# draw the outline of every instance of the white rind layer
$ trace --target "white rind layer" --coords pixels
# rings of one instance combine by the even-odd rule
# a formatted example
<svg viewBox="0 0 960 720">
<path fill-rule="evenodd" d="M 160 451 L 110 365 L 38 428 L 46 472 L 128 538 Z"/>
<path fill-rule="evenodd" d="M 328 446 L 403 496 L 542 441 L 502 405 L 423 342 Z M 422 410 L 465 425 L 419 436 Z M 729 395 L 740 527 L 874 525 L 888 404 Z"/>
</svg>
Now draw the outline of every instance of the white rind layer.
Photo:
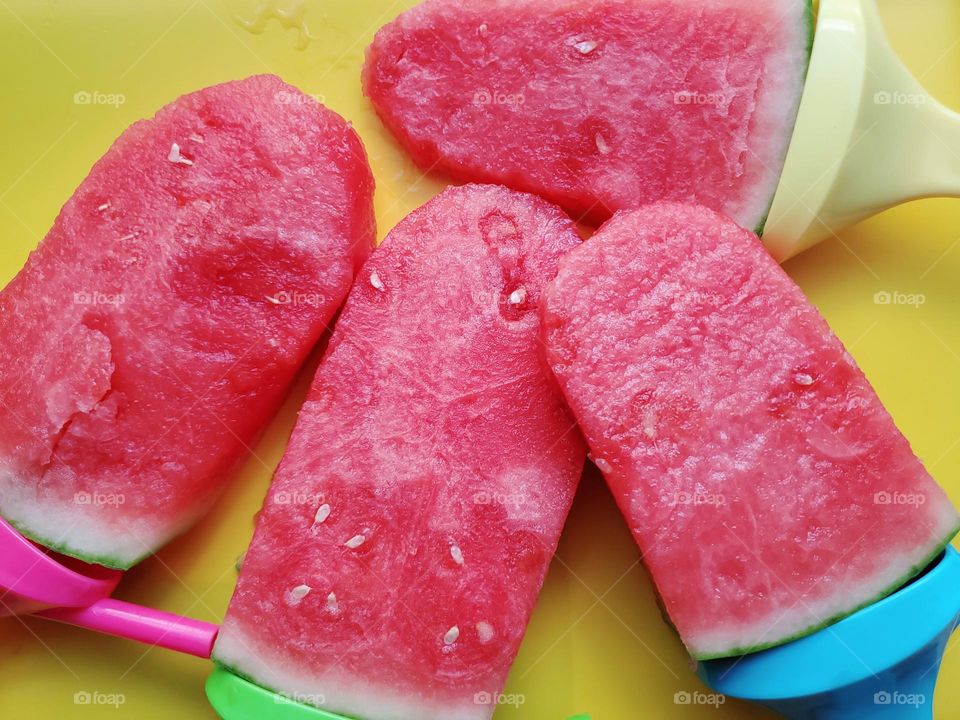
<svg viewBox="0 0 960 720">
<path fill-rule="evenodd" d="M 293 701 L 314 705 L 325 711 L 370 720 L 425 720 L 430 717 L 446 720 L 490 720 L 494 709 L 492 705 L 476 701 L 472 691 L 466 691 L 462 700 L 449 700 L 374 683 L 364 679 L 339 673 L 334 669 L 313 674 L 309 668 L 298 664 L 259 644 L 248 635 L 229 616 L 221 627 L 213 652 L 213 659 L 220 664 L 243 675 L 257 684 Z M 478 688 L 477 694 L 489 695 L 489 691 Z"/>
<path fill-rule="evenodd" d="M 164 527 L 139 519 L 122 519 L 124 498 L 117 496 L 102 496 L 82 495 L 65 499 L 44 495 L 35 482 L 29 481 L 0 460 L 0 515 L 30 539 L 61 553 L 112 567 L 127 568 L 156 550 L 189 525 L 193 518 L 176 528 Z"/>
<path fill-rule="evenodd" d="M 781 48 L 778 55 L 770 59 L 766 68 L 763 87 L 757 97 L 758 112 L 754 116 L 755 128 L 752 136 L 755 143 L 760 138 L 768 138 L 773 150 L 771 164 L 756 168 L 763 179 L 755 185 L 753 193 L 741 198 L 739 203 L 724 208 L 724 212 L 750 230 L 758 230 L 766 217 L 779 183 L 798 112 L 809 59 L 808 45 L 810 32 L 808 15 L 807 0 L 779 0 L 783 22 L 797 29 L 796 44 Z M 751 164 L 761 164 L 755 155 Z"/>
</svg>

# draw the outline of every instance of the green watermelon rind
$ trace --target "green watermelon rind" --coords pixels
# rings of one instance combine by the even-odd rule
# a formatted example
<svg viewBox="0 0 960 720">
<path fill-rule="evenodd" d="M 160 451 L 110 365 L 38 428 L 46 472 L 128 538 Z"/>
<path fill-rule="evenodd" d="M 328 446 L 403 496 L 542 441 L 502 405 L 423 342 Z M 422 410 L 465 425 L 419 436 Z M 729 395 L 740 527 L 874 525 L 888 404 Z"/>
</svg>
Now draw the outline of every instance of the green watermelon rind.
<svg viewBox="0 0 960 720">
<path fill-rule="evenodd" d="M 22 535 L 33 542 L 37 543 L 54 552 L 80 560 L 86 563 L 99 565 L 111 569 L 126 571 L 154 553 L 149 551 L 129 561 L 121 560 L 114 556 L 106 555 L 85 554 L 62 542 L 51 540 L 33 532 L 30 528 L 17 521 L 7 518 L 3 518 Z"/>
<path fill-rule="evenodd" d="M 804 25 L 806 32 L 806 60 L 804 67 L 803 83 L 805 83 L 811 60 L 815 29 L 815 18 L 813 8 L 813 0 L 806 0 L 805 4 L 804 21 Z M 769 199 L 766 210 L 753 229 L 754 234 L 762 237 L 764 229 L 770 213 L 776 193 L 776 191 Z M 796 124 L 796 115 L 794 119 L 794 124 L 790 132 L 792 137 Z M 799 101 L 798 106 L 797 110 L 799 110 Z"/>
<path fill-rule="evenodd" d="M 733 648 L 726 651 L 714 653 L 692 653 L 693 658 L 698 661 L 705 661 L 740 656 L 779 646 L 812 634 L 834 624 L 875 603 L 894 593 L 919 574 L 947 547 L 960 530 L 960 522 L 921 561 L 913 566 L 897 580 L 881 592 L 853 608 L 830 617 L 819 624 L 813 625 L 802 631 L 775 641 L 744 647 Z"/>
</svg>

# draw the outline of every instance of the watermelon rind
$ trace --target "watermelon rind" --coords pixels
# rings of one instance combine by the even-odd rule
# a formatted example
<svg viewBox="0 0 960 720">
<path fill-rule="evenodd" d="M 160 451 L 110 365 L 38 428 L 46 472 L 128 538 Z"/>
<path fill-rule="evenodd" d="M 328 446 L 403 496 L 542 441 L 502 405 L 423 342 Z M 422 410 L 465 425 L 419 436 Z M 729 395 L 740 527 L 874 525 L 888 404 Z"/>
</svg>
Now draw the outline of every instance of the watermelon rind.
<svg viewBox="0 0 960 720">
<path fill-rule="evenodd" d="M 804 21 L 806 32 L 806 44 L 805 42 L 806 53 L 803 74 L 803 80 L 805 85 L 810 63 L 814 39 L 815 27 L 815 18 L 813 6 L 813 0 L 806 0 L 805 4 Z M 764 229 L 770 213 L 776 193 L 774 193 L 769 198 L 766 210 L 753 230 L 755 234 L 762 237 Z M 794 116 L 795 120 L 799 109 L 799 102 L 802 101 L 802 94 L 795 109 Z M 789 142 L 786 150 L 789 151 Z M 791 137 L 794 131 L 791 130 Z"/>
<path fill-rule="evenodd" d="M 51 540 L 33 532 L 27 527 L 17 521 L 5 518 L 7 522 L 26 538 L 56 553 L 78 559 L 89 564 L 96 564 L 110 569 L 127 570 L 150 555 L 149 551 L 131 560 L 123 560 L 116 556 L 106 555 L 88 554 L 78 551 L 74 548 L 60 541 Z"/>
<path fill-rule="evenodd" d="M 750 654 L 781 645 L 794 640 L 810 635 L 834 624 L 875 603 L 894 593 L 923 571 L 950 543 L 960 530 L 960 524 L 957 524 L 941 542 L 918 563 L 913 566 L 896 581 L 879 593 L 848 611 L 839 613 L 828 618 L 819 624 L 813 625 L 802 631 L 774 641 L 750 646 L 733 648 L 726 651 L 713 653 L 692 653 L 694 659 L 698 661 L 705 661 Z"/>
</svg>

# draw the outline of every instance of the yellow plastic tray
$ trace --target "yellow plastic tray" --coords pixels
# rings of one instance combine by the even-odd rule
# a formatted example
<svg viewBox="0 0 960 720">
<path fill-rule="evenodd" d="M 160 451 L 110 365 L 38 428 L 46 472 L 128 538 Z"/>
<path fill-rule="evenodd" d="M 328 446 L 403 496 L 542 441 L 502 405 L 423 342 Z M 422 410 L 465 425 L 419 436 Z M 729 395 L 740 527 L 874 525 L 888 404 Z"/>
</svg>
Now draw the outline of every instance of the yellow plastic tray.
<svg viewBox="0 0 960 720">
<path fill-rule="evenodd" d="M 441 178 L 423 178 L 381 126 L 360 91 L 359 70 L 372 33 L 415 0 L 277 0 L 273 2 L 206 0 L 0 0 L 0 284 L 14 276 L 94 161 L 126 126 L 181 94 L 203 86 L 256 73 L 273 72 L 320 98 L 353 122 L 366 143 L 378 184 L 376 203 L 380 236 L 444 186 Z M 553 720 L 588 711 L 594 720 L 681 718 L 736 719 L 773 716 L 732 699 L 720 706 L 677 703 L 703 691 L 677 638 L 662 621 L 633 542 L 604 487 L 592 475 L 583 486 L 506 691 L 524 704 L 502 706 L 495 717 Z M 789 262 L 787 267 L 846 343 L 935 477 L 960 501 L 960 200 L 932 200 L 903 207 L 867 222 Z M 38 620 L 0 619 L 0 718 L 66 718 L 213 719 L 201 686 L 212 664 Z M 214 511 L 197 528 L 129 573 L 118 591 L 119 597 L 219 622 L 235 583 L 234 563 L 252 535 L 253 522 L 312 371 L 312 366 Z M 949 0 L 881 0 L 881 9 L 894 46 L 933 93 L 950 106 L 960 107 L 960 5 Z M 938 719 L 960 718 L 960 651 L 947 650 L 936 698 Z M 922 305 L 882 304 L 885 293 L 922 294 Z"/>
</svg>

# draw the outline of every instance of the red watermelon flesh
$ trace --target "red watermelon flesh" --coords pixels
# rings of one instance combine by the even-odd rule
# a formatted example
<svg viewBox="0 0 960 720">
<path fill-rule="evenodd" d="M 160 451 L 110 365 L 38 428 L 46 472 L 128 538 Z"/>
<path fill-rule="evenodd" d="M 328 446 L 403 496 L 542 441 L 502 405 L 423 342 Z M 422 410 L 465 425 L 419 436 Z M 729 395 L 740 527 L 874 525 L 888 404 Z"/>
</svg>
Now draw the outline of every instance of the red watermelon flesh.
<svg viewBox="0 0 960 720">
<path fill-rule="evenodd" d="M 752 234 L 704 207 L 664 203 L 615 216 L 592 239 L 566 257 L 544 300 L 544 330 L 551 366 L 642 552 L 666 610 L 691 653 L 698 658 L 720 657 L 774 645 L 817 629 L 890 592 L 922 568 L 956 533 L 959 519 L 949 500 L 917 459 L 857 365 L 815 309 Z"/>
<path fill-rule="evenodd" d="M 615 210 L 658 200 L 694 201 L 725 213 L 747 227 L 761 227 L 779 179 L 804 80 L 811 37 L 810 7 L 802 0 L 427 0 L 380 30 L 369 50 L 363 76 L 365 90 L 383 121 L 420 166 L 470 181 L 494 182 L 540 194 L 588 221 L 604 221 Z"/>
<path fill-rule="evenodd" d="M 298 369 L 348 291 L 354 274 L 374 242 L 373 181 L 360 140 L 344 120 L 273 76 L 257 76 L 188 94 L 126 130 L 96 165 L 62 209 L 53 226 L 20 273 L 0 295 L 0 513 L 26 535 L 61 552 L 114 567 L 127 568 L 184 529 L 204 511 L 280 401 Z"/>
<path fill-rule="evenodd" d="M 215 661 L 287 697 L 367 720 L 475 719 L 492 715 L 491 700 L 502 688 L 554 550 L 584 462 L 586 449 L 543 357 L 537 308 L 543 285 L 554 276 L 559 256 L 580 241 L 569 218 L 540 199 L 493 186 L 450 188 L 396 226 L 358 275 L 269 493 L 214 650 Z"/>
</svg>

